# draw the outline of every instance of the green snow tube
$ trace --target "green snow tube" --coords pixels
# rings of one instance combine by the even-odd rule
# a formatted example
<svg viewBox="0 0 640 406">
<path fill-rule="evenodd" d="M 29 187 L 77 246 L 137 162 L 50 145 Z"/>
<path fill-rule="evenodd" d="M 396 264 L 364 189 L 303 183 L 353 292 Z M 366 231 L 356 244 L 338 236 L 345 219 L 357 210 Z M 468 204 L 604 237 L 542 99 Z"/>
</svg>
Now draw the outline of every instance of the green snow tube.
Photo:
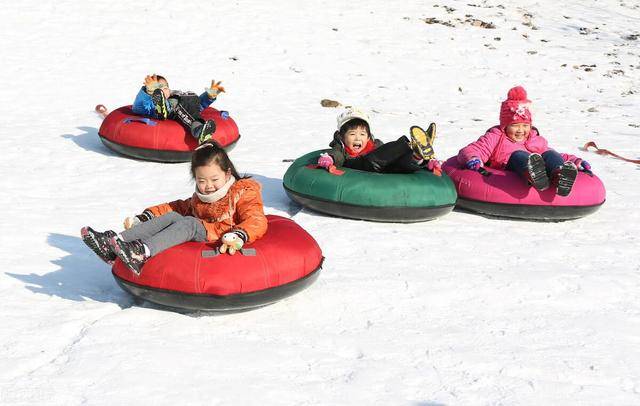
<svg viewBox="0 0 640 406">
<path fill-rule="evenodd" d="M 449 213 L 456 203 L 457 195 L 454 184 L 447 175 L 437 176 L 429 171 L 423 170 L 408 174 L 392 174 L 367 172 L 348 168 L 339 168 L 344 171 L 344 175 L 334 175 L 323 169 L 315 168 L 319 155 L 330 150 L 318 150 L 307 154 L 295 160 L 284 175 L 283 186 L 290 198 L 303 206 L 319 212 L 342 217 L 384 222 L 415 222 L 431 220 Z"/>
</svg>

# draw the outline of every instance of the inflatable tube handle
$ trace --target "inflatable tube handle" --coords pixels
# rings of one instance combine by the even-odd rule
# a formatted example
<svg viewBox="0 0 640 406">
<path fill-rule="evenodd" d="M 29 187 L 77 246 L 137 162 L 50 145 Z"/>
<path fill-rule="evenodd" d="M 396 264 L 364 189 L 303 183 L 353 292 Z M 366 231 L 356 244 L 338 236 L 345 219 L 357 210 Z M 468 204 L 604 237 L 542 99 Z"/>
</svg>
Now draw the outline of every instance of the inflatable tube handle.
<svg viewBox="0 0 640 406">
<path fill-rule="evenodd" d="M 150 126 L 154 126 L 157 125 L 157 122 L 147 117 L 128 117 L 123 120 L 124 125 L 133 122 L 140 122 Z"/>
<path fill-rule="evenodd" d="M 215 249 L 211 250 L 203 250 L 201 254 L 202 258 L 211 258 L 220 255 L 220 250 L 216 247 Z M 239 252 L 244 256 L 256 256 L 257 252 L 255 248 L 244 248 L 237 251 Z"/>
<path fill-rule="evenodd" d="M 583 169 L 582 172 L 586 173 L 588 176 L 593 177 L 594 175 L 592 171 L 591 170 Z"/>
<path fill-rule="evenodd" d="M 345 172 L 345 171 L 337 169 L 336 165 L 331 165 L 330 167 L 326 169 L 329 173 L 335 176 L 342 176 Z M 324 168 L 317 166 L 319 165 L 310 164 L 305 166 L 310 169 L 323 169 L 324 171 Z"/>
<path fill-rule="evenodd" d="M 219 253 L 218 249 L 213 249 L 215 250 L 206 250 L 202 251 L 201 256 L 204 258 L 214 257 L 218 255 L 219 255 Z"/>
<path fill-rule="evenodd" d="M 94 111 L 97 113 L 104 119 L 108 114 L 109 113 L 107 107 L 101 104 L 97 104 L 99 105 L 96 105 Z"/>
<path fill-rule="evenodd" d="M 245 256 L 256 256 L 257 254 L 257 252 L 255 248 L 244 248 L 239 251 Z"/>
</svg>

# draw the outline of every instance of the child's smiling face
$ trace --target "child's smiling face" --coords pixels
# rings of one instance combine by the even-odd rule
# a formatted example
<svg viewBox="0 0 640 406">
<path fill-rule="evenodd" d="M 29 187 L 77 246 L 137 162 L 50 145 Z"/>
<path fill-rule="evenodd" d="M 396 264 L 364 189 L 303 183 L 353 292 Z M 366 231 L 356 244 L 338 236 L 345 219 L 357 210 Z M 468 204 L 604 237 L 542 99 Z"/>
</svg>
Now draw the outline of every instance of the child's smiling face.
<svg viewBox="0 0 640 406">
<path fill-rule="evenodd" d="M 353 151 L 357 153 L 361 152 L 365 147 L 369 139 L 367 128 L 364 126 L 360 126 L 349 129 L 344 135 L 344 142 L 345 146 L 349 148 Z"/>
<path fill-rule="evenodd" d="M 531 129 L 531 125 L 527 123 L 516 123 L 508 125 L 505 129 L 508 138 L 514 141 L 519 142 L 526 140 L 528 137 Z"/>
<path fill-rule="evenodd" d="M 211 194 L 223 187 L 230 177 L 230 171 L 225 172 L 219 165 L 214 162 L 212 162 L 207 165 L 195 167 L 195 181 L 199 192 L 203 194 Z"/>
</svg>

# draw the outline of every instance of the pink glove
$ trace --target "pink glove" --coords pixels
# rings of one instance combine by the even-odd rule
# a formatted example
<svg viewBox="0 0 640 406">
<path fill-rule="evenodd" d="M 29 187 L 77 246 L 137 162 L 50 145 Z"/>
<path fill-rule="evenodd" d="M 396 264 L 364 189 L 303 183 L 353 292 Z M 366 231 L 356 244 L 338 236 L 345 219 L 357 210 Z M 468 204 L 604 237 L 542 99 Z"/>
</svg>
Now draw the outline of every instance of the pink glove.
<svg viewBox="0 0 640 406">
<path fill-rule="evenodd" d="M 442 175 L 441 163 L 439 160 L 435 159 L 430 159 L 427 164 L 427 166 L 428 170 L 432 171 L 435 175 L 440 176 Z"/>
<path fill-rule="evenodd" d="M 432 171 L 436 170 L 434 169 L 441 170 L 441 162 L 436 159 L 430 159 L 427 164 L 427 168 Z"/>
<path fill-rule="evenodd" d="M 320 167 L 327 169 L 334 164 L 334 161 L 332 157 L 327 153 L 322 153 L 319 158 L 317 164 Z"/>
</svg>

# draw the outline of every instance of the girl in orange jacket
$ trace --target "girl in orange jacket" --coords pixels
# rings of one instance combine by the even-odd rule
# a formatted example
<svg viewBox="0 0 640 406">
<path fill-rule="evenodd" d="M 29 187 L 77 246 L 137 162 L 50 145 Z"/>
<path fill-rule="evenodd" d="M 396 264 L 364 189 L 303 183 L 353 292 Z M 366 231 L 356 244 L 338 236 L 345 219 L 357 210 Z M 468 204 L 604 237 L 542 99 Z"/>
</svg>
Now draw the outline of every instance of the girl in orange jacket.
<svg viewBox="0 0 640 406">
<path fill-rule="evenodd" d="M 246 243 L 255 241 L 265 234 L 267 227 L 267 220 L 264 214 L 260 186 L 256 181 L 245 177 L 240 177 L 225 151 L 214 142 L 207 142 L 196 149 L 192 157 L 191 174 L 196 183 L 196 190 L 192 197 L 147 208 L 143 213 L 125 220 L 125 231 L 118 234 L 111 230 L 100 233 L 87 226 L 81 229 L 83 241 L 102 259 L 108 263 L 113 263 L 117 256 L 133 271 L 138 275 L 146 260 L 164 250 L 187 241 L 196 241 L 221 242 L 220 252 L 227 252 L 232 255 Z"/>
</svg>

